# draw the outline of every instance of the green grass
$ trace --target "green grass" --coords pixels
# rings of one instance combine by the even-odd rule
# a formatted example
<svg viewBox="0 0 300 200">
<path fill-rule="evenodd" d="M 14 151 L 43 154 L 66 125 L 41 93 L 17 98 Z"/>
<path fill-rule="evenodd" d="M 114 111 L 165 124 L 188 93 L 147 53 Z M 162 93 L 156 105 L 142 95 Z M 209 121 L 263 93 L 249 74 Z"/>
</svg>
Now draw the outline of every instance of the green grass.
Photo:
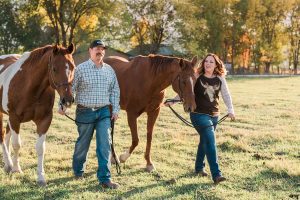
<svg viewBox="0 0 300 200">
<path fill-rule="evenodd" d="M 198 177 L 193 174 L 195 156 L 199 137 L 195 130 L 184 125 L 173 115 L 167 107 L 162 107 L 161 112 L 156 124 L 152 145 L 152 159 L 157 169 L 156 173 L 147 173 L 144 169 L 146 164 L 144 158 L 146 139 L 146 116 L 142 115 L 139 121 L 139 129 L 140 143 L 126 165 L 122 165 L 122 175 L 117 175 L 114 165 L 112 168 L 112 179 L 122 184 L 119 190 L 104 190 L 99 187 L 95 172 L 97 168 L 94 139 L 90 148 L 86 176 L 83 180 L 77 180 L 73 178 L 71 166 L 74 144 L 77 136 L 76 125 L 68 119 L 56 113 L 56 106 L 55 109 L 54 119 L 47 135 L 45 163 L 46 177 L 49 185 L 45 188 L 39 188 L 36 184 L 36 169 L 37 159 L 34 146 L 36 141 L 35 127 L 33 123 L 26 123 L 21 126 L 22 147 L 21 152 L 21 164 L 24 174 L 6 174 L 0 169 L 0 199 L 134 199 L 254 199 L 300 199 L 300 88 L 300 77 L 291 77 L 287 78 L 275 78 L 259 79 L 241 78 L 228 80 L 229 87 L 233 98 L 237 120 L 233 122 L 227 120 L 217 127 L 217 139 L 220 168 L 229 180 L 215 187 L 212 183 L 211 177 Z M 131 138 L 124 110 L 122 111 L 115 127 L 115 149 L 119 153 L 127 150 L 131 143 Z M 188 115 L 183 113 L 182 105 L 177 105 L 173 107 L 188 119 Z M 168 88 L 166 98 L 174 97 L 174 93 Z M 222 103 L 221 108 L 224 114 L 225 109 Z M 69 112 L 74 116 L 74 108 Z"/>
</svg>

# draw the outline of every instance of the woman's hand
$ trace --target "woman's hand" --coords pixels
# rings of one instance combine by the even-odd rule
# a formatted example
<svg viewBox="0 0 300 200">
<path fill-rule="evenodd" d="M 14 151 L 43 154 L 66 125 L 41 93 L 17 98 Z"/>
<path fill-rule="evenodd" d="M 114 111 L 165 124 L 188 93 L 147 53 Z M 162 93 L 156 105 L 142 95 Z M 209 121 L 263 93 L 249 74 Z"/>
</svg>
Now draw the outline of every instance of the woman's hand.
<svg viewBox="0 0 300 200">
<path fill-rule="evenodd" d="M 232 120 L 230 121 L 234 121 L 235 119 L 235 115 L 232 113 L 228 113 L 228 117 Z"/>
<path fill-rule="evenodd" d="M 180 98 L 178 94 L 177 96 L 176 96 L 172 99 L 168 101 L 165 101 L 163 105 L 166 106 L 171 106 L 178 102 L 179 99 L 180 101 Z"/>
</svg>

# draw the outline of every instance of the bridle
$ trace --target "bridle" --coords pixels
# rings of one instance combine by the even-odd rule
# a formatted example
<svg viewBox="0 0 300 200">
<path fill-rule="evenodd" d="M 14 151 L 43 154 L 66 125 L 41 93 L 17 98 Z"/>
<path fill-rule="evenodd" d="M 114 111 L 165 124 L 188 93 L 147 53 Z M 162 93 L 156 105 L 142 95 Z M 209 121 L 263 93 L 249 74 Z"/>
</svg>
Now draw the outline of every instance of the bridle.
<svg viewBox="0 0 300 200">
<path fill-rule="evenodd" d="M 178 94 L 181 102 L 182 101 L 183 102 L 184 101 L 183 96 L 183 91 L 181 87 L 180 74 L 178 74 L 172 82 L 172 86 L 174 82 L 178 80 L 178 85 L 179 93 Z"/>
<path fill-rule="evenodd" d="M 69 86 L 73 85 L 72 84 L 68 82 L 56 83 L 53 77 L 53 72 L 52 74 L 53 68 L 54 67 L 50 64 L 51 62 L 51 55 L 49 58 L 48 66 L 48 70 L 49 74 L 48 72 L 51 81 L 55 88 L 53 89 L 57 89 L 63 86 L 66 86 L 66 88 Z"/>
</svg>

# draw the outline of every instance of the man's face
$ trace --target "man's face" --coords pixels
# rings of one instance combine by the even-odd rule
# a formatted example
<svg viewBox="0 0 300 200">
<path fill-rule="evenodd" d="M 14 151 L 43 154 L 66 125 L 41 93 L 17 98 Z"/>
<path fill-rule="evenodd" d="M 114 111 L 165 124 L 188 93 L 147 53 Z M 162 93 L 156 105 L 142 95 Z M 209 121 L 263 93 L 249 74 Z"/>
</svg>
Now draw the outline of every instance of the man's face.
<svg viewBox="0 0 300 200">
<path fill-rule="evenodd" d="M 94 61 L 101 62 L 103 60 L 105 53 L 105 48 L 101 46 L 95 46 L 97 47 L 89 48 L 89 52 L 92 60 Z"/>
</svg>

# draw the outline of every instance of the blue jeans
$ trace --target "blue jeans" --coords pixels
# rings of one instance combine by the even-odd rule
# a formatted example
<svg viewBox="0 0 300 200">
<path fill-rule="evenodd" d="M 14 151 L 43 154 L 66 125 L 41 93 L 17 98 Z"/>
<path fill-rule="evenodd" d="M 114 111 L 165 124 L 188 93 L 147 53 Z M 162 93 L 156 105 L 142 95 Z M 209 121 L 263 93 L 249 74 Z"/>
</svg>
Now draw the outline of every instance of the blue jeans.
<svg viewBox="0 0 300 200">
<path fill-rule="evenodd" d="M 80 122 L 94 122 L 99 119 L 96 123 L 88 124 L 76 123 L 79 136 L 76 142 L 75 147 L 73 158 L 73 164 L 72 164 L 75 177 L 76 176 L 82 176 L 84 172 L 87 159 L 87 156 L 91 140 L 93 136 L 94 130 L 96 130 L 96 152 L 98 161 L 98 165 L 97 176 L 100 183 L 105 183 L 109 182 L 111 177 L 110 170 L 111 136 L 110 137 L 111 126 L 110 115 L 111 117 L 110 111 L 108 105 L 97 110 L 93 110 L 89 108 L 76 108 L 76 120 Z"/>
<path fill-rule="evenodd" d="M 205 166 L 204 159 L 206 155 L 208 161 L 213 180 L 218 176 L 221 176 L 221 170 L 220 172 L 217 156 L 217 150 L 215 136 L 215 131 L 218 119 L 218 117 L 213 117 L 209 115 L 205 114 L 194 113 L 190 113 L 190 117 L 194 127 L 195 127 L 200 136 L 200 141 L 198 147 L 195 165 L 195 171 L 198 172 L 202 170 Z M 210 125 L 214 125 L 209 127 L 206 127 Z"/>
</svg>

